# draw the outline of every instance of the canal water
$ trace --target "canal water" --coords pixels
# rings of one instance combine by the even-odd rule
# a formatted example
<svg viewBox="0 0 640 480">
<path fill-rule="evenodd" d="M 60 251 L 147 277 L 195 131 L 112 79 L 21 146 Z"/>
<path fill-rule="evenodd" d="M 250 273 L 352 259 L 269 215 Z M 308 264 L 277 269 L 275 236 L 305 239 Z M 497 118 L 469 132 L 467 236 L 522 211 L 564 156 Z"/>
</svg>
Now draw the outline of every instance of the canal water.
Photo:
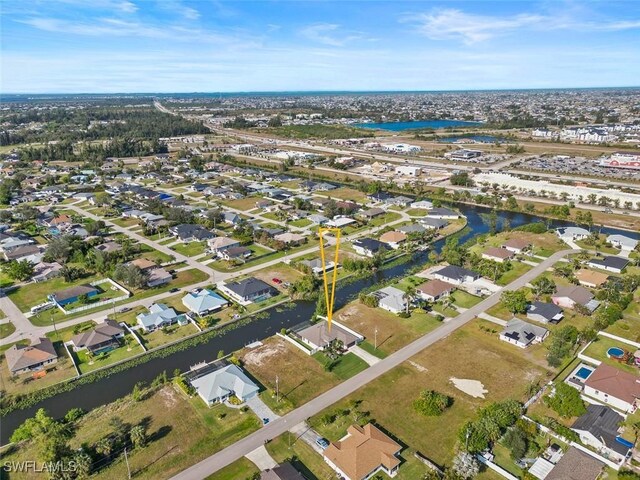
<svg viewBox="0 0 640 480">
<path fill-rule="evenodd" d="M 262 340 L 274 335 L 283 328 L 289 328 L 310 319 L 315 309 L 315 302 L 297 301 L 295 308 L 278 312 L 274 309 L 268 310 L 269 316 L 239 327 L 222 336 L 213 338 L 208 342 L 183 351 L 177 352 L 166 357 L 154 359 L 111 376 L 44 400 L 37 405 L 27 409 L 13 411 L 1 420 L 0 441 L 2 445 L 7 444 L 13 431 L 26 419 L 33 416 L 38 408 L 45 408 L 53 417 L 62 417 L 69 409 L 77 407 L 88 410 L 111 402 L 130 393 L 137 382 L 150 382 L 165 370 L 169 375 L 177 368 L 186 371 L 191 366 L 201 362 L 214 360 L 220 350 L 229 353 L 239 349 L 256 340 Z M 400 276 L 417 264 L 426 263 L 428 250 L 414 253 L 412 260 L 377 271 L 372 275 L 338 287 L 336 291 L 336 309 L 357 296 L 360 291 L 384 279 Z M 463 204 L 454 205 L 467 217 L 467 227 L 459 237 L 461 244 L 478 234 L 488 233 L 489 227 L 483 219 L 491 209 Z M 512 227 L 538 222 L 543 222 L 547 219 L 523 213 L 498 211 L 498 224 L 507 219 Z M 602 232 L 608 234 L 617 233 L 640 239 L 640 233 L 604 228 Z M 551 221 L 550 226 L 554 228 L 573 225 L 571 222 Z M 445 243 L 443 239 L 432 245 L 432 250 L 439 251 Z"/>
</svg>

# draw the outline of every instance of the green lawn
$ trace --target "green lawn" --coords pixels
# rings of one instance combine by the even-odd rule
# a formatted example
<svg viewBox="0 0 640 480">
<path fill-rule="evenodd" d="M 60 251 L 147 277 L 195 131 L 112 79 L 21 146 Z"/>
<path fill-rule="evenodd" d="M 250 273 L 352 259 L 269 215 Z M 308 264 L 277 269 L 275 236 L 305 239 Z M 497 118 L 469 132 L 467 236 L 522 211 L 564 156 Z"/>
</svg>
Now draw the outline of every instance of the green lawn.
<svg viewBox="0 0 640 480">
<path fill-rule="evenodd" d="M 30 308 L 46 301 L 49 294 L 72 287 L 84 284 L 88 284 L 101 278 L 96 275 L 84 278 L 68 283 L 61 277 L 57 277 L 43 282 L 35 283 L 31 283 L 17 288 L 8 293 L 8 296 L 22 312 L 28 312 Z"/>
<path fill-rule="evenodd" d="M 83 374 L 85 374 L 94 370 L 105 367 L 134 356 L 144 352 L 142 348 L 132 337 L 130 340 L 130 346 L 125 345 L 94 357 L 93 362 L 91 360 L 87 355 L 86 351 L 81 351 L 73 353 L 77 359 L 79 371 Z"/>
<path fill-rule="evenodd" d="M 496 282 L 497 285 L 504 286 L 510 283 L 523 275 L 528 271 L 534 267 L 517 261 L 512 261 L 511 263 L 512 267 L 509 271 L 505 272 Z"/>
<path fill-rule="evenodd" d="M 632 353 L 637 349 L 632 346 L 619 341 L 602 336 L 598 336 L 583 353 L 585 355 L 622 370 L 638 375 L 640 371 L 637 367 L 620 362 L 612 358 L 608 358 L 607 354 L 607 350 L 613 347 L 617 347 Z"/>
<path fill-rule="evenodd" d="M 331 372 L 341 379 L 345 380 L 368 368 L 368 364 L 354 354 L 350 352 L 339 357 L 335 365 L 332 367 Z M 318 352 L 312 356 L 323 365 L 330 361 L 328 357 L 322 352 Z"/>
<path fill-rule="evenodd" d="M 115 219 L 110 219 L 109 221 L 121 227 L 130 227 L 138 224 L 138 220 L 133 218 L 119 218 Z"/>
<path fill-rule="evenodd" d="M 327 479 L 335 477 L 335 473 L 323 459 L 320 455 L 313 450 L 304 440 L 299 438 L 294 434 L 288 432 L 273 439 L 266 445 L 266 449 L 276 462 L 281 463 L 291 460 L 295 468 L 303 474 L 305 478 L 314 479 Z"/>
<path fill-rule="evenodd" d="M 307 227 L 313 223 L 309 220 L 305 218 L 301 219 L 289 222 L 288 225 L 301 228 Z"/>
<path fill-rule="evenodd" d="M 73 336 L 77 334 L 93 328 L 96 326 L 96 322 L 92 321 L 88 321 L 76 325 L 55 330 L 47 333 L 46 336 L 55 342 L 55 341 L 66 342 L 70 340 Z"/>
<path fill-rule="evenodd" d="M 12 334 L 16 329 L 12 322 L 6 322 L 8 323 L 4 323 L 0 324 L 0 339 L 6 338 L 8 336 Z"/>
<path fill-rule="evenodd" d="M 198 333 L 198 329 L 192 324 L 190 323 L 184 326 L 174 325 L 168 328 L 166 332 L 162 330 L 158 330 L 149 334 L 140 333 L 140 337 L 147 349 L 155 348 L 171 342 L 173 342 L 193 334 Z"/>
<path fill-rule="evenodd" d="M 144 258 L 153 262 L 160 261 L 158 262 L 163 263 L 171 261 L 174 257 L 167 254 L 158 250 L 152 248 L 146 245 L 141 245 L 139 257 Z"/>
<path fill-rule="evenodd" d="M 410 209 L 406 212 L 409 216 L 416 217 L 423 217 L 428 214 L 428 210 L 424 209 L 414 208 L 416 209 Z"/>
<path fill-rule="evenodd" d="M 190 257 L 200 255 L 204 253 L 208 245 L 204 242 L 191 242 L 186 244 L 184 243 L 180 243 L 169 248 L 183 255 Z"/>
<path fill-rule="evenodd" d="M 401 219 L 401 214 L 393 212 L 388 212 L 385 214 L 377 217 L 371 220 L 368 224 L 368 226 L 381 226 L 392 222 Z"/>
<path fill-rule="evenodd" d="M 462 308 L 470 308 L 480 302 L 483 298 L 476 296 L 472 295 L 464 291 L 460 290 L 456 290 L 452 295 L 453 300 L 456 305 Z"/>
<path fill-rule="evenodd" d="M 260 470 L 252 462 L 245 457 L 243 457 L 223 468 L 210 476 L 206 477 L 206 480 L 248 480 L 253 479 L 255 475 L 260 475 Z"/>
</svg>

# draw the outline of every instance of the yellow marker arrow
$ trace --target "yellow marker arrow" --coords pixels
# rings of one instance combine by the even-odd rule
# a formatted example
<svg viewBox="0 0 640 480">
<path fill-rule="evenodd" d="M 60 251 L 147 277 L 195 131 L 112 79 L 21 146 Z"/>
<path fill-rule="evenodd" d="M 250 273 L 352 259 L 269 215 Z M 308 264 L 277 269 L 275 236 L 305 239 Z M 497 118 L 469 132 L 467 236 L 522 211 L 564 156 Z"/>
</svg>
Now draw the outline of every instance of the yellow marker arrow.
<svg viewBox="0 0 640 480">
<path fill-rule="evenodd" d="M 331 329 L 333 309 L 335 298 L 335 293 L 337 274 L 338 257 L 341 231 L 339 228 L 327 228 L 319 227 L 318 234 L 319 232 L 321 260 L 322 266 L 325 300 L 327 311 L 327 319 L 329 332 Z M 334 233 L 336 240 L 333 267 L 333 272 L 331 290 L 329 288 L 329 284 L 327 275 L 324 236 L 325 233 Z"/>
</svg>

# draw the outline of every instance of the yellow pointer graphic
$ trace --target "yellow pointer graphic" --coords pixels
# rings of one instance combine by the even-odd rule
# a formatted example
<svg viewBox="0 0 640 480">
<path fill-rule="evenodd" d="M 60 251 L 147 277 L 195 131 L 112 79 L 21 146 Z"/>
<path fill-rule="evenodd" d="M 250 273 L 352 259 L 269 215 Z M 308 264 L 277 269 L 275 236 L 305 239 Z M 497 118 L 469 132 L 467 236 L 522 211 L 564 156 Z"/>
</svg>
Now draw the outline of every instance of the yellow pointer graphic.
<svg viewBox="0 0 640 480">
<path fill-rule="evenodd" d="M 329 228 L 319 227 L 318 233 L 319 233 L 321 259 L 322 265 L 325 300 L 327 311 L 327 319 L 329 332 L 331 330 L 332 318 L 335 297 L 335 293 L 337 274 L 338 257 L 341 231 L 339 228 Z M 333 233 L 336 239 L 331 290 L 329 290 L 329 284 L 327 274 L 326 264 L 325 245 L 323 235 L 326 233 Z"/>
</svg>

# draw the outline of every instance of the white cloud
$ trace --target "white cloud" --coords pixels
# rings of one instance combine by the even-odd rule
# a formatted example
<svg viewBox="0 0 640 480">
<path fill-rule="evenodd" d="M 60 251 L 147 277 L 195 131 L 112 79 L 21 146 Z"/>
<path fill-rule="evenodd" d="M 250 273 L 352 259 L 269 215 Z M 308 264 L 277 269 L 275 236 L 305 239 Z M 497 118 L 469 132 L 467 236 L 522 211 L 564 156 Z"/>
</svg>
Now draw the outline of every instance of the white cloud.
<svg viewBox="0 0 640 480">
<path fill-rule="evenodd" d="M 351 33 L 339 35 L 340 26 L 338 24 L 324 23 L 315 23 L 317 24 L 310 25 L 300 30 L 300 34 L 308 39 L 321 44 L 336 47 L 340 47 L 353 40 L 362 38 L 361 34 L 355 32 Z"/>
<path fill-rule="evenodd" d="M 450 39 L 459 40 L 468 45 L 485 41 L 495 37 L 525 30 L 549 31 L 554 30 L 571 30 L 587 32 L 592 31 L 619 31 L 640 28 L 640 20 L 604 20 L 600 21 L 582 20 L 574 16 L 559 14 L 555 15 L 530 13 L 525 13 L 509 16 L 497 16 L 470 14 L 457 9 L 435 9 L 430 12 L 403 16 L 400 22 L 414 23 L 420 33 L 434 40 L 445 40 Z"/>
</svg>

